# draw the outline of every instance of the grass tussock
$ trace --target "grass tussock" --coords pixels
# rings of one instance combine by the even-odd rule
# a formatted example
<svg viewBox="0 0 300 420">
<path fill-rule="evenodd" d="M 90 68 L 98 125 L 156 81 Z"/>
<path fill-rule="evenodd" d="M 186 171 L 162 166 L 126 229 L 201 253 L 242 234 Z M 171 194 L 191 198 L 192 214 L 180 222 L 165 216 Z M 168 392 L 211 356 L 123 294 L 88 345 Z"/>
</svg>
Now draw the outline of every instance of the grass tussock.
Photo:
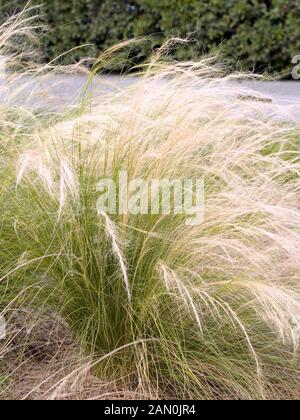
<svg viewBox="0 0 300 420">
<path fill-rule="evenodd" d="M 226 72 L 210 57 L 197 62 L 171 63 L 166 57 L 167 47 L 155 53 L 132 86 L 106 94 L 93 104 L 84 94 L 77 109 L 56 115 L 32 113 L 26 105 L 12 108 L 7 102 L 1 104 L 0 135 L 0 302 L 3 313 L 24 306 L 38 312 L 41 307 L 49 308 L 65 320 L 73 332 L 84 354 L 92 356 L 93 371 L 101 380 L 122 382 L 129 390 L 151 397 L 234 399 L 299 398 L 300 256 L 300 193 L 299 126 L 280 119 L 281 108 L 267 115 L 262 101 L 253 99 L 255 95 L 240 82 L 250 76 Z M 97 183 L 105 176 L 117 181 L 119 171 L 127 171 L 129 179 L 204 179 L 205 201 L 205 217 L 201 225 L 187 226 L 183 215 L 139 214 L 110 214 L 97 211 Z M 118 53 L 116 48 L 97 61 L 89 77 L 91 82 L 106 60 Z M 0 45 L 5 44 L 10 26 L 2 28 Z M 34 81 L 41 73 L 39 66 L 31 75 Z M 58 71 L 51 65 L 47 71 Z"/>
</svg>

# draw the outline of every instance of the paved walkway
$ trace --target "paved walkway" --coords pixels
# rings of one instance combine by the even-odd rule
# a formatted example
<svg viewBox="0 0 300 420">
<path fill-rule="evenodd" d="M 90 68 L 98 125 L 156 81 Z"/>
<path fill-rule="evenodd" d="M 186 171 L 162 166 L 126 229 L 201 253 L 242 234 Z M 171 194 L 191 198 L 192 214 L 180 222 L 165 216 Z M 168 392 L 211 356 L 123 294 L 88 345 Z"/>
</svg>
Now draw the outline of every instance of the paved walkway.
<svg viewBox="0 0 300 420">
<path fill-rule="evenodd" d="M 276 106 L 277 105 L 284 105 L 284 111 L 286 116 L 295 121 L 300 122 L 300 81 L 286 81 L 282 82 L 278 81 L 271 81 L 269 82 L 249 82 L 249 87 L 250 87 L 259 92 L 272 99 L 272 104 Z M 266 109 L 270 108 L 270 104 L 269 107 L 266 103 Z"/>
<path fill-rule="evenodd" d="M 82 90 L 87 82 L 87 76 L 83 75 L 52 76 L 45 78 L 41 78 L 39 82 L 27 80 L 27 86 L 25 92 L 18 92 L 18 84 L 14 87 L 15 95 L 14 104 L 26 104 L 32 106 L 37 109 L 42 109 L 47 102 L 47 108 L 52 110 L 57 111 L 63 107 L 78 103 L 78 99 Z M 300 121 L 300 81 L 286 81 L 282 82 L 276 81 L 265 82 L 249 81 L 244 84 L 254 90 L 259 92 L 272 100 L 272 105 L 266 103 L 265 107 L 267 113 L 275 105 L 284 105 L 285 114 L 293 120 Z M 136 78 L 122 78 L 112 75 L 104 75 L 94 79 L 90 91 L 93 97 L 98 97 L 106 93 L 115 89 L 130 85 L 135 82 Z M 5 81 L 0 79 L 0 101 L 7 95 L 12 95 L 5 88 Z"/>
</svg>

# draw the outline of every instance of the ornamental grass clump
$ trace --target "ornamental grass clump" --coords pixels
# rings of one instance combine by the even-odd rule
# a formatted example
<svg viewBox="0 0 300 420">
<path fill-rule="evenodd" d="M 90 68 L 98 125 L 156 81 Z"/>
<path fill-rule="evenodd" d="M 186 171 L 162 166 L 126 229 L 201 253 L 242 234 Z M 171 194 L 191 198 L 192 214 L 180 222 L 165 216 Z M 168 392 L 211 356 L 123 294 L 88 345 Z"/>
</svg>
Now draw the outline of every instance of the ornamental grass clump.
<svg viewBox="0 0 300 420">
<path fill-rule="evenodd" d="M 300 254 L 300 193 L 299 126 L 281 118 L 282 109 L 267 105 L 241 82 L 250 75 L 226 72 L 211 57 L 195 62 L 180 63 L 167 60 L 167 46 L 155 53 L 130 86 L 109 92 L 93 103 L 83 92 L 80 104 L 71 114 L 69 109 L 57 116 L 15 110 L 17 117 L 10 119 L 3 111 L 1 119 L 1 219 L 0 284 L 3 301 L 9 296 L 11 307 L 24 305 L 37 312 L 41 307 L 50 308 L 67 322 L 84 354 L 93 357 L 93 372 L 103 380 L 122 382 L 129 389 L 153 398 L 236 399 L 299 398 Z M 153 180 L 203 180 L 203 216 L 200 223 L 187 223 L 188 214 L 172 212 L 154 212 L 140 200 L 148 198 L 137 190 L 129 192 L 125 201 L 134 201 L 138 209 L 135 214 L 120 208 L 120 173 L 132 180 L 142 180 L 149 186 Z M 100 191 L 98 184 L 109 179 L 115 187 L 117 202 L 113 212 L 99 207 L 99 200 L 107 191 Z M 105 60 L 114 58 L 119 51 L 115 48 L 96 61 L 88 83 L 96 80 Z M 161 208 L 164 198 L 159 193 L 156 197 Z M 38 69 L 31 77 L 39 77 Z"/>
</svg>

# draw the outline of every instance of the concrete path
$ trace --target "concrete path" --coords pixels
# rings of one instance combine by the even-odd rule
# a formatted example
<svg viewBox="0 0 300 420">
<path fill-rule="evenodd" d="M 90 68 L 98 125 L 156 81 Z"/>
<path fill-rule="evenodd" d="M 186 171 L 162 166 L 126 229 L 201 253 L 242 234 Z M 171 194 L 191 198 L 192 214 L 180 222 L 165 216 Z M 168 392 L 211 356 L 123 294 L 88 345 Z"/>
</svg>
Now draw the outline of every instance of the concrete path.
<svg viewBox="0 0 300 420">
<path fill-rule="evenodd" d="M 52 75 L 39 79 L 39 83 L 26 78 L 26 87 L 25 91 L 19 88 L 25 80 L 23 79 L 14 85 L 13 92 L 11 87 L 9 92 L 5 85 L 5 80 L 0 78 L 0 101 L 5 99 L 5 97 L 14 94 L 14 104 L 25 104 L 40 110 L 47 104 L 47 109 L 58 111 L 63 107 L 77 104 L 80 94 L 87 83 L 87 75 L 54 76 Z M 272 100 L 272 105 L 268 104 L 264 105 L 268 114 L 272 107 L 279 105 L 284 105 L 284 113 L 293 120 L 300 122 L 300 81 L 286 81 L 282 82 L 276 81 L 265 82 L 251 81 L 247 81 L 245 85 Z M 92 85 L 89 90 L 94 98 L 100 97 L 104 94 L 119 88 L 130 85 L 135 82 L 136 78 L 122 78 L 112 75 L 104 75 L 94 79 Z"/>
</svg>

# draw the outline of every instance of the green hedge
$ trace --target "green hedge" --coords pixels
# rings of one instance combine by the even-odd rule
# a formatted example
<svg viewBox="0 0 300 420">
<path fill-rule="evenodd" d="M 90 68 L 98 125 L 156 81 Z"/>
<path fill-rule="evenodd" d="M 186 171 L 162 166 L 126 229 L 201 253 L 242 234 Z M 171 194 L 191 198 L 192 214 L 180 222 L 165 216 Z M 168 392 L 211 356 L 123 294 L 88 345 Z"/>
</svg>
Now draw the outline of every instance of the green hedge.
<svg viewBox="0 0 300 420">
<path fill-rule="evenodd" d="M 63 52 L 81 44 L 92 43 L 95 47 L 87 47 L 72 52 L 65 60 L 71 61 L 85 55 L 99 53 L 113 44 L 121 40 L 143 35 L 156 34 L 155 46 L 162 41 L 162 34 L 173 35 L 190 36 L 193 40 L 189 46 L 177 49 L 174 53 L 180 59 L 188 59 L 196 57 L 205 52 L 213 52 L 218 48 L 232 59 L 238 61 L 240 68 L 259 71 L 268 69 L 274 72 L 291 71 L 291 60 L 293 56 L 300 53 L 300 0 L 209 0 L 205 1 L 197 0 L 46 0 L 43 13 L 45 21 L 50 29 L 45 38 L 46 51 L 48 58 L 52 58 Z M 2 5 L 2 15 L 22 6 L 28 0 L 3 0 Z M 145 45 L 138 50 L 138 61 L 148 54 L 149 48 Z M 40 4 L 40 1 L 33 0 L 32 4 Z"/>
</svg>

